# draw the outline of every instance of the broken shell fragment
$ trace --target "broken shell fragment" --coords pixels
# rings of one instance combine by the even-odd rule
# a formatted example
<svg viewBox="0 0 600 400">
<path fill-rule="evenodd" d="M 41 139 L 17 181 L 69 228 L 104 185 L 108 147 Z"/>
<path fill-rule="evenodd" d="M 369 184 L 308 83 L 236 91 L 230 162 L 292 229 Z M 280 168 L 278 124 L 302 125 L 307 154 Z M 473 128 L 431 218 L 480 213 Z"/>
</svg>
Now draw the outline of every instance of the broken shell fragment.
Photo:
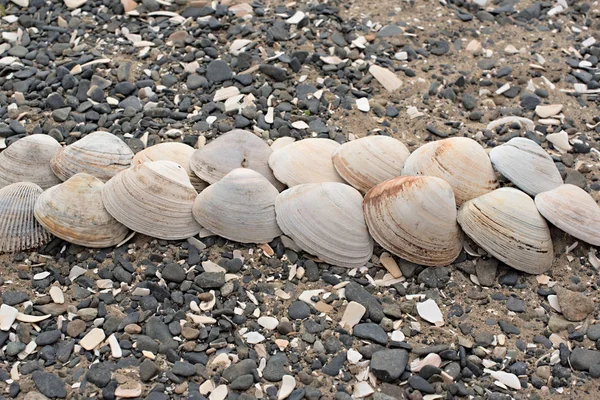
<svg viewBox="0 0 600 400">
<path fill-rule="evenodd" d="M 540 274 L 546 271 L 551 267 L 553 259 L 553 247 L 549 227 L 544 219 L 537 210 L 533 200 L 526 194 L 516 189 L 504 187 L 465 203 L 458 212 L 458 221 L 463 230 L 472 240 L 497 259 L 518 270 L 532 274 Z"/>
<path fill-rule="evenodd" d="M 462 248 L 461 234 L 456 219 L 457 211 L 453 191 L 449 184 L 440 178 L 427 176 L 411 176 L 391 179 L 376 186 L 366 194 L 363 204 L 365 216 L 369 231 L 377 243 L 390 252 L 409 261 L 426 266 L 444 266 L 453 262 L 458 256 Z"/>
<path fill-rule="evenodd" d="M 371 257 L 373 250 L 373 242 L 368 232 L 361 207 L 362 197 L 357 190 L 348 185 L 335 182 L 318 183 L 297 185 L 279 194 L 275 203 L 277 221 L 282 231 L 293 239 L 295 243 L 305 251 L 318 257 L 329 264 L 351 268 L 363 266 Z"/>
</svg>

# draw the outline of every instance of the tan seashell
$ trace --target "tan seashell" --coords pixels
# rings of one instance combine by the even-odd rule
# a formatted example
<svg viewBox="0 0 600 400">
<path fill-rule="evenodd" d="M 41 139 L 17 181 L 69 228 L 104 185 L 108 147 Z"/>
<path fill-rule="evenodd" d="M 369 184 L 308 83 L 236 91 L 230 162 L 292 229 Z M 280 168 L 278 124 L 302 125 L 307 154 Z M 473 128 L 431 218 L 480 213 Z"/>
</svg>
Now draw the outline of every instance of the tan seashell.
<svg viewBox="0 0 600 400">
<path fill-rule="evenodd" d="M 490 152 L 490 158 L 494 166 L 501 174 L 507 178 L 522 190 L 529 194 L 534 196 L 539 193 L 553 189 L 563 184 L 563 180 L 558 170 L 551 157 L 545 152 L 543 148 L 533 141 L 529 139 L 517 137 L 510 140 L 506 143 L 500 146 L 493 148 Z"/>
<path fill-rule="evenodd" d="M 23 138 L 16 141 L 10 146 L 0 153 L 0 188 L 4 187 L 13 183 L 22 182 L 31 182 L 45 189 L 62 182 L 52 171 L 50 167 L 50 160 L 60 151 L 62 147 L 55 139 L 50 136 L 42 134 L 35 134 Z"/>
<path fill-rule="evenodd" d="M 197 194 L 190 182 L 186 171 L 179 165 L 174 162 L 165 160 L 143 163 L 121 172 L 106 183 L 102 191 L 102 200 L 107 211 L 118 221 L 132 230 L 143 234 L 161 239 L 170 240 L 184 239 L 198 234 L 201 228 L 192 216 L 192 207 Z"/>
<path fill-rule="evenodd" d="M 366 194 L 363 204 L 363 208 L 369 231 L 377 243 L 394 254 L 409 261 L 426 266 L 443 266 L 451 264 L 458 256 L 462 248 L 462 238 L 456 219 L 457 211 L 453 191 L 449 184 L 441 178 L 426 176 L 409 176 L 391 179 L 376 186 Z"/>
<path fill-rule="evenodd" d="M 458 212 L 458 221 L 463 230 L 472 240 L 497 259 L 514 268 L 532 274 L 539 274 L 545 272 L 551 267 L 553 259 L 553 247 L 549 227 L 544 219 L 537 210 L 533 200 L 526 194 L 517 189 L 505 187 L 501 188 L 465 203 Z"/>
<path fill-rule="evenodd" d="M 43 245 L 50 241 L 51 237 L 50 233 L 43 228 L 34 218 L 34 206 L 38 196 L 42 193 L 42 189 L 36 184 L 28 182 L 19 182 L 11 184 L 0 189 L 0 253 L 11 253 L 38 247 Z"/>
<path fill-rule="evenodd" d="M 346 183 L 335 169 L 332 159 L 333 153 L 341 144 L 329 139 L 319 138 L 309 138 L 292 143 L 274 152 L 269 159 L 269 164 L 278 180 L 290 187 L 301 184 L 327 182 L 335 182 Z"/>
<path fill-rule="evenodd" d="M 101 248 L 114 246 L 121 242 L 127 235 L 130 230 L 112 217 L 105 209 L 102 202 L 102 190 L 104 183 L 90 174 L 80 173 L 75 175 L 63 183 L 46 190 L 37 199 L 34 211 L 35 217 L 40 224 L 55 236 L 74 244 L 96 248 Z"/>
<path fill-rule="evenodd" d="M 133 153 L 126 143 L 111 133 L 100 131 L 96 131 L 85 136 L 76 142 L 66 147 L 51 160 L 51 167 L 54 172 L 61 180 L 65 181 L 74 175 L 81 172 L 90 174 L 105 182 L 121 171 L 129 168 L 133 157 Z"/>
<path fill-rule="evenodd" d="M 409 157 L 410 153 L 404 144 L 398 140 L 388 136 L 369 136 L 344 143 L 333 152 L 333 162 L 336 169 L 343 179 L 360 191 L 365 193 L 377 184 L 401 175 L 405 160 Z"/>
<path fill-rule="evenodd" d="M 211 184 L 217 182 L 234 169 L 239 168 L 248 168 L 256 171 L 266 177 L 277 189 L 283 189 L 283 185 L 275 177 L 268 164 L 268 160 L 272 150 L 266 142 L 251 132 L 239 129 L 235 129 L 220 136 L 203 147 L 195 151 L 190 160 L 190 167 L 199 178 Z"/>
<path fill-rule="evenodd" d="M 190 159 L 195 150 L 194 148 L 183 143 L 177 142 L 164 142 L 147 148 L 135 154 L 132 161 L 132 165 L 137 165 L 144 162 L 150 161 L 167 160 L 175 162 L 182 166 L 187 172 L 193 187 L 199 192 L 206 188 L 208 184 L 195 175 L 190 166 Z"/>
<path fill-rule="evenodd" d="M 351 268 L 364 266 L 367 261 L 371 258 L 373 250 L 373 242 L 368 232 L 361 209 L 362 197 L 357 190 L 348 185 L 335 182 L 318 183 L 297 185 L 281 193 L 277 198 L 275 204 L 277 221 L 282 231 L 293 239 L 295 243 L 305 251 L 318 257 L 329 264 Z"/>
<path fill-rule="evenodd" d="M 258 172 L 244 168 L 239 168 L 232 171 L 198 195 L 193 206 L 193 215 L 200 224 L 214 233 L 227 239 L 244 243 L 267 243 L 271 241 L 282 233 L 277 224 L 275 214 L 275 200 L 279 193 L 277 189 L 263 176 Z"/>
<path fill-rule="evenodd" d="M 565 184 L 546 192 L 539 193 L 535 198 L 535 203 L 539 212 L 550 222 L 557 227 L 574 237 L 595 246 L 600 246 L 600 208 L 592 197 L 584 190 L 572 184 Z"/>
<path fill-rule="evenodd" d="M 413 152 L 405 162 L 402 175 L 412 176 L 421 175 L 438 177 L 447 181 L 453 189 L 457 206 L 469 200 L 494 190 L 498 185 L 492 165 L 486 151 L 475 141 L 469 138 L 461 137 L 454 137 L 425 144 Z"/>
</svg>

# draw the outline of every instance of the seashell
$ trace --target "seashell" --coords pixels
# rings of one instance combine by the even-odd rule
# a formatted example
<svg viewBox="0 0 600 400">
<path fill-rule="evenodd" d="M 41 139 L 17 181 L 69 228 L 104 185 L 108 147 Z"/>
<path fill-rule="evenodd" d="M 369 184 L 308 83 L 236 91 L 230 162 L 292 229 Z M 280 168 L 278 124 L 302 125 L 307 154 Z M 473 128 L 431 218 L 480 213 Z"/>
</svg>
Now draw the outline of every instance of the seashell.
<svg viewBox="0 0 600 400">
<path fill-rule="evenodd" d="M 22 182 L 30 182 L 34 183 L 43 189 L 45 189 L 62 182 L 52 171 L 50 167 L 50 160 L 61 150 L 61 146 L 55 139 L 50 136 L 42 134 L 35 134 L 23 138 L 16 141 L 10 146 L 0 153 L 0 188 L 4 187 L 13 183 Z"/>
<path fill-rule="evenodd" d="M 553 247 L 549 227 L 544 219 L 537 210 L 533 200 L 529 196 L 517 189 L 505 187 L 501 188 L 465 203 L 458 211 L 458 221 L 463 230 L 472 240 L 497 259 L 514 268 L 532 274 L 540 274 L 546 271 L 551 267 L 553 259 Z"/>
<path fill-rule="evenodd" d="M 220 136 L 205 146 L 195 151 L 190 160 L 190 167 L 197 176 L 208 183 L 212 184 L 223 178 L 227 174 L 237 168 L 248 168 L 256 171 L 263 175 L 277 188 L 281 190 L 284 186 L 275 177 L 268 164 L 269 157 L 273 152 L 267 143 L 251 132 L 239 129 L 235 129 Z"/>
<path fill-rule="evenodd" d="M 363 208 L 368 228 L 375 241 L 387 250 L 398 256 L 414 263 L 429 266 L 444 266 L 453 262 L 458 256 L 462 248 L 462 240 L 460 230 L 456 220 L 457 211 L 453 191 L 449 184 L 441 178 L 426 176 L 408 176 L 394 178 L 376 186 L 367 193 L 363 202 Z"/>
<path fill-rule="evenodd" d="M 90 133 L 74 143 L 62 149 L 51 161 L 51 166 L 52 170 L 61 180 L 65 181 L 74 175 L 81 172 L 87 173 L 105 182 L 121 171 L 129 168 L 133 157 L 133 153 L 126 143 L 111 133 L 100 131 Z"/>
<path fill-rule="evenodd" d="M 11 184 L 0 189 L 0 253 L 11 252 L 16 252 L 41 246 L 50 241 L 51 237 L 50 233 L 43 228 L 35 219 L 34 214 L 34 205 L 42 190 L 38 185 L 28 182 L 20 182 Z"/>
<path fill-rule="evenodd" d="M 454 137 L 425 144 L 413 152 L 405 161 L 402 175 L 422 175 L 439 177 L 448 182 L 453 189 L 457 205 L 459 206 L 466 201 L 494 190 L 498 186 L 492 165 L 486 151 L 475 141 L 469 138 L 461 137 Z"/>
<path fill-rule="evenodd" d="M 166 160 L 141 163 L 121 172 L 106 183 L 102 191 L 102 200 L 107 211 L 118 221 L 132 230 L 150 236 L 167 240 L 175 240 L 188 238 L 199 233 L 201 227 L 194 219 L 192 213 L 192 207 L 197 194 L 192 185 L 184 168 L 174 162 Z"/>
<path fill-rule="evenodd" d="M 574 237 L 595 246 L 600 246 L 600 208 L 592 197 L 584 190 L 572 184 L 565 184 L 549 191 L 537 194 L 535 198 L 535 204 L 539 212 L 552 224 Z"/>
<path fill-rule="evenodd" d="M 338 147 L 333 154 L 333 163 L 339 175 L 359 191 L 365 193 L 374 186 L 384 181 L 401 175 L 403 166 L 410 153 L 404 144 L 398 140 L 388 136 L 369 136 L 347 142 Z"/>
<path fill-rule="evenodd" d="M 96 248 L 102 248 L 114 246 L 121 242 L 128 234 L 128 228 L 118 222 L 105 209 L 102 202 L 102 190 L 104 183 L 97 178 L 85 173 L 78 173 L 63 183 L 46 190 L 37 199 L 34 210 L 35 217 L 40 224 L 55 236 L 74 244 Z"/>
<path fill-rule="evenodd" d="M 188 174 L 192 186 L 199 192 L 206 188 L 208 184 L 200 179 L 190 168 L 190 159 L 195 150 L 194 148 L 183 143 L 177 142 L 164 142 L 147 148 L 139 152 L 134 156 L 131 164 L 134 165 L 149 161 L 167 160 L 175 162 L 182 166 Z"/>
<path fill-rule="evenodd" d="M 274 152 L 269 159 L 269 164 L 278 180 L 290 187 L 297 185 L 309 183 L 332 182 L 346 183 L 334 167 L 332 159 L 333 153 L 341 144 L 329 139 L 319 138 L 309 138 L 292 143 Z"/>
<path fill-rule="evenodd" d="M 551 190 L 561 185 L 563 181 L 561 176 L 551 157 L 536 143 L 529 139 L 517 137 L 510 140 L 506 143 L 500 146 L 496 147 L 490 151 L 490 158 L 495 168 L 504 176 L 525 192 L 534 196 L 539 193 Z"/>
<path fill-rule="evenodd" d="M 199 194 L 194 202 L 193 215 L 200 224 L 214 233 L 227 239 L 244 243 L 267 243 L 271 241 L 282 233 L 277 224 L 275 213 L 275 200 L 279 193 L 277 189 L 261 174 L 250 169 L 242 168 L 237 168 Z"/>
<path fill-rule="evenodd" d="M 373 242 L 368 232 L 361 209 L 362 197 L 357 190 L 348 185 L 336 182 L 325 182 L 297 185 L 282 192 L 276 199 L 275 206 L 277 222 L 282 231 L 293 239 L 295 243 L 305 251 L 318 257 L 322 260 L 330 264 L 348 268 L 361 267 L 370 259 L 373 251 Z"/>
</svg>

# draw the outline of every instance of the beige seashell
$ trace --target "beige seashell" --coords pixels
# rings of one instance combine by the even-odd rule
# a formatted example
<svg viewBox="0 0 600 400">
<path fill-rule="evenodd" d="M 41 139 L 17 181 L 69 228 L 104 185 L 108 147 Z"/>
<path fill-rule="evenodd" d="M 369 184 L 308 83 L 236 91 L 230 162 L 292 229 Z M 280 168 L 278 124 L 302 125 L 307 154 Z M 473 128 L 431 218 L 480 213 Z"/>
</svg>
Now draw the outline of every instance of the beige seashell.
<svg viewBox="0 0 600 400">
<path fill-rule="evenodd" d="M 395 73 L 386 68 L 381 67 L 376 65 L 370 65 L 369 72 L 388 92 L 392 92 L 398 89 L 402 86 L 402 82 Z"/>
<path fill-rule="evenodd" d="M 351 268 L 364 266 L 371 257 L 373 250 L 373 242 L 368 232 L 361 209 L 362 197 L 357 190 L 348 185 L 335 182 L 318 183 L 297 185 L 281 193 L 277 198 L 275 204 L 277 221 L 282 231 L 293 239 L 295 243 L 305 251 L 318 257 L 329 264 Z"/>
<path fill-rule="evenodd" d="M 130 230 L 112 217 L 105 209 L 102 202 L 102 190 L 104 183 L 90 174 L 80 173 L 75 175 L 63 183 L 46 190 L 38 197 L 34 210 L 35 217 L 39 223 L 51 233 L 56 236 L 71 243 L 94 248 L 101 248 L 114 246 L 121 242 L 127 235 Z"/>
<path fill-rule="evenodd" d="M 453 262 L 458 256 L 462 248 L 461 234 L 456 219 L 457 211 L 453 191 L 449 184 L 440 178 L 427 176 L 410 176 L 391 179 L 376 186 L 366 194 L 363 204 L 363 208 L 367 225 L 372 236 L 385 249 L 402 258 L 415 263 L 428 266 L 444 266 Z"/>
<path fill-rule="evenodd" d="M 275 200 L 279 193 L 277 189 L 263 176 L 258 172 L 244 168 L 239 168 L 232 171 L 198 195 L 193 206 L 193 215 L 201 225 L 218 235 L 230 240 L 245 243 L 267 243 L 271 241 L 282 233 L 277 224 L 275 213 Z"/>
<path fill-rule="evenodd" d="M 75 174 L 82 172 L 92 175 L 105 182 L 122 170 L 129 168 L 133 157 L 133 153 L 126 143 L 111 133 L 100 131 L 90 133 L 74 143 L 66 147 L 51 160 L 51 167 L 54 172 L 61 180 L 65 181 Z"/>
<path fill-rule="evenodd" d="M 535 204 L 539 212 L 552 224 L 574 237 L 595 246 L 600 246 L 600 208 L 592 197 L 584 190 L 572 184 L 565 184 L 546 192 L 539 193 L 535 198 Z"/>
<path fill-rule="evenodd" d="M 42 192 L 42 189 L 34 183 L 26 182 L 18 182 L 4 187 L 0 189 L 0 253 L 11 252 L 16 252 L 41 246 L 50 241 L 51 237 L 50 233 L 43 228 L 34 218 L 34 206 L 37 199 Z"/>
<path fill-rule="evenodd" d="M 463 230 L 472 240 L 497 259 L 516 269 L 532 274 L 542 274 L 551 267 L 553 259 L 553 247 L 549 229 L 547 223 L 537 210 L 533 200 L 526 194 L 517 189 L 505 187 L 501 188 L 465 203 L 458 212 L 458 221 Z"/>
<path fill-rule="evenodd" d="M 309 183 L 332 182 L 346 183 L 335 169 L 332 159 L 333 153 L 341 144 L 329 139 L 317 138 L 305 139 L 289 144 L 273 153 L 269 159 L 269 164 L 278 180 L 290 187 L 297 185 Z"/>
<path fill-rule="evenodd" d="M 398 140 L 388 136 L 368 136 L 345 143 L 338 147 L 333 154 L 333 162 L 337 171 L 347 182 L 364 194 L 374 186 L 384 181 L 401 175 L 403 166 L 410 153 L 404 144 Z"/>
<path fill-rule="evenodd" d="M 492 165 L 486 151 L 475 141 L 469 138 L 461 137 L 454 137 L 425 144 L 413 152 L 405 161 L 402 175 L 414 176 L 419 175 L 433 176 L 441 178 L 448 182 L 454 191 L 457 207 L 469 200 L 494 190 L 498 186 Z"/>
<path fill-rule="evenodd" d="M 199 192 L 206 188 L 208 184 L 195 175 L 190 166 L 190 159 L 195 150 L 194 148 L 183 143 L 177 142 L 164 142 L 147 148 L 134 155 L 132 162 L 132 166 L 145 162 L 150 161 L 167 160 L 175 162 L 182 166 L 188 174 L 192 186 Z"/>
<path fill-rule="evenodd" d="M 256 171 L 263 175 L 277 188 L 281 190 L 284 186 L 275 177 L 268 164 L 268 159 L 272 152 L 268 144 L 256 135 L 248 131 L 235 129 L 220 136 L 205 146 L 195 151 L 190 160 L 190 167 L 199 178 L 211 184 L 217 182 L 234 169 L 239 168 L 248 168 Z"/>
<path fill-rule="evenodd" d="M 146 162 L 121 172 L 106 183 L 102 191 L 102 200 L 107 211 L 118 221 L 132 230 L 150 236 L 167 240 L 175 240 L 188 238 L 199 233 L 201 227 L 194 219 L 192 213 L 192 207 L 197 194 L 191 184 L 187 174 L 183 168 L 174 162 L 165 160 Z"/>
<path fill-rule="evenodd" d="M 45 189 L 62 182 L 52 171 L 50 167 L 50 161 L 61 149 L 61 145 L 53 138 L 47 135 L 39 134 L 35 134 L 23 138 L 16 141 L 10 146 L 0 153 L 0 188 L 4 187 L 13 183 L 22 182 L 31 182 Z"/>
<path fill-rule="evenodd" d="M 563 181 L 561 176 L 551 157 L 536 143 L 530 139 L 522 138 L 513 138 L 503 145 L 496 147 L 490 151 L 490 158 L 494 166 L 501 174 L 507 178 L 522 190 L 529 194 L 534 196 L 539 193 L 553 189 L 561 185 Z"/>
</svg>

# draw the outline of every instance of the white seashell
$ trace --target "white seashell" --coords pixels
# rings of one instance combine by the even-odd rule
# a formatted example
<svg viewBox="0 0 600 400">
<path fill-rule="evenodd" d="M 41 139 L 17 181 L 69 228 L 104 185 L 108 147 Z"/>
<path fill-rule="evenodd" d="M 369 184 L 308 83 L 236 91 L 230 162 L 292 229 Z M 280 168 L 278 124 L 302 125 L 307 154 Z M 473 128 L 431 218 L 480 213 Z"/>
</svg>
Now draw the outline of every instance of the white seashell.
<svg viewBox="0 0 600 400">
<path fill-rule="evenodd" d="M 244 243 L 268 243 L 281 234 L 275 215 L 275 200 L 279 193 L 277 189 L 260 173 L 246 168 L 236 168 L 220 180 L 207 188 L 197 196 L 193 208 L 193 215 L 200 224 L 214 233 L 227 239 Z"/>
<path fill-rule="evenodd" d="M 64 0 L 64 4 L 70 9 L 75 9 L 79 8 L 87 3 L 87 0 Z"/>
<path fill-rule="evenodd" d="M 535 111 L 536 114 L 541 118 L 546 118 L 554 116 L 561 112 L 563 108 L 563 104 L 553 104 L 551 105 L 540 105 L 536 106 Z"/>
<path fill-rule="evenodd" d="M 88 174 L 81 173 L 75 175 L 63 183 L 46 190 L 37 199 L 34 210 L 36 220 L 53 235 L 72 243 L 93 248 L 102 248 L 114 246 L 121 242 L 127 235 L 130 230 L 112 217 L 105 209 L 102 200 L 102 190 L 105 184 L 100 180 Z"/>
<path fill-rule="evenodd" d="M 552 224 L 574 237 L 595 246 L 600 246 L 600 208 L 592 197 L 584 190 L 574 185 L 569 184 L 565 184 L 546 192 L 539 193 L 535 198 L 535 204 L 539 212 Z"/>
<path fill-rule="evenodd" d="M 569 142 L 568 134 L 564 131 L 558 132 L 546 135 L 546 139 L 553 144 L 554 148 L 558 150 L 561 153 L 566 153 L 572 149 L 572 147 Z"/>
<path fill-rule="evenodd" d="M 402 175 L 418 175 L 433 176 L 444 179 L 453 188 L 457 206 L 471 199 L 492 191 L 497 187 L 497 183 L 494 171 L 488 155 L 484 149 L 473 139 L 462 137 L 454 137 L 425 144 L 413 152 L 405 161 Z"/>
<path fill-rule="evenodd" d="M 36 201 L 42 192 L 42 189 L 34 183 L 26 182 L 21 182 L 8 185 L 0 189 L 0 253 L 11 253 L 29 249 L 41 246 L 50 241 L 51 237 L 50 233 L 43 228 L 35 219 L 34 214 L 34 207 Z"/>
<path fill-rule="evenodd" d="M 410 363 L 410 370 L 414 373 L 418 373 L 423 367 L 427 365 L 431 365 L 436 367 L 440 367 L 442 360 L 438 354 L 434 353 L 429 353 L 425 358 L 421 359 L 416 359 Z M 432 299 L 427 301 L 433 301 Z"/>
<path fill-rule="evenodd" d="M 373 249 L 373 242 L 368 233 L 361 207 L 362 197 L 358 191 L 350 186 L 334 182 L 307 184 L 295 186 L 283 192 L 277 197 L 275 205 L 276 209 L 277 222 L 284 233 L 291 237 L 303 250 L 318 257 L 329 264 L 351 268 L 363 266 L 371 257 Z"/>
<path fill-rule="evenodd" d="M 332 182 L 339 182 L 344 183 L 344 181 L 334 168 L 332 157 L 334 152 L 341 144 L 329 139 L 317 138 L 309 138 L 292 143 L 274 152 L 269 159 L 269 164 L 278 180 L 290 187 L 297 185 L 309 183 Z"/>
<path fill-rule="evenodd" d="M 164 142 L 147 148 L 134 155 L 132 162 L 132 166 L 137 165 L 144 162 L 151 161 L 166 160 L 175 162 L 182 166 L 188 174 L 188 176 L 193 187 L 199 192 L 206 188 L 208 184 L 195 175 L 190 166 L 190 159 L 195 150 L 194 148 L 183 143 L 177 142 Z"/>
<path fill-rule="evenodd" d="M 462 248 L 461 233 L 455 218 L 457 214 L 453 191 L 449 184 L 440 178 L 427 176 L 409 177 L 400 177 L 378 184 L 366 194 L 363 204 L 366 221 L 372 236 L 385 249 L 398 256 L 415 263 L 428 266 L 444 266 L 453 262 L 458 256 Z"/>
<path fill-rule="evenodd" d="M 274 152 L 286 146 L 295 142 L 296 140 L 295 138 L 291 137 L 287 136 L 289 137 L 281 137 L 275 140 L 270 146 L 273 152 Z"/>
<path fill-rule="evenodd" d="M 268 179 L 278 190 L 283 189 L 283 185 L 275 178 L 268 164 L 269 157 L 273 152 L 266 142 L 251 132 L 239 129 L 235 129 L 220 136 L 200 149 L 194 152 L 190 160 L 190 167 L 199 178 L 211 184 L 216 182 L 236 168 L 248 168 L 257 171 Z"/>
<path fill-rule="evenodd" d="M 377 184 L 400 175 L 405 161 L 411 153 L 404 144 L 398 140 L 388 136 L 369 136 L 344 143 L 333 152 L 333 163 L 337 171 L 347 182 L 360 191 L 365 193 Z"/>
<path fill-rule="evenodd" d="M 553 247 L 549 229 L 547 223 L 537 210 L 533 201 L 528 195 L 514 188 L 501 188 L 463 204 L 458 213 L 458 221 L 464 231 L 472 240 L 497 259 L 516 269 L 532 274 L 540 274 L 546 271 L 551 267 L 553 259 Z"/>
<path fill-rule="evenodd" d="M 56 154 L 50 163 L 52 170 L 61 180 L 65 181 L 77 173 L 84 172 L 96 177 L 105 182 L 122 170 L 129 168 L 133 157 L 133 153 L 126 143 L 111 133 L 100 131 L 96 131 L 85 136 L 76 142 L 62 149 L 62 151 Z"/>
<path fill-rule="evenodd" d="M 50 167 L 50 161 L 61 149 L 61 145 L 53 138 L 47 135 L 39 134 L 35 134 L 18 140 L 0 153 L 0 188 L 4 187 L 13 183 L 22 182 L 31 182 L 45 189 L 60 183 L 61 181 L 52 171 Z"/>
<path fill-rule="evenodd" d="M 513 138 L 503 145 L 496 147 L 490 151 L 490 158 L 495 168 L 503 175 L 525 192 L 534 196 L 539 193 L 553 189 L 561 185 L 563 181 L 561 176 L 551 157 L 534 141 L 524 138 Z"/>
<path fill-rule="evenodd" d="M 247 39 L 237 39 L 232 42 L 230 46 L 229 51 L 231 54 L 236 56 L 245 51 L 247 46 L 251 43 L 252 43 L 252 41 Z"/>
<path fill-rule="evenodd" d="M 375 65 L 370 65 L 369 72 L 388 92 L 392 92 L 398 89 L 402 86 L 402 82 L 395 73 L 385 68 Z"/>
<path fill-rule="evenodd" d="M 510 123 L 515 122 L 519 123 L 520 125 L 524 125 L 527 130 L 531 131 L 535 131 L 535 125 L 533 121 L 529 119 L 521 117 L 513 116 L 507 116 L 491 122 L 487 125 L 486 130 L 494 130 L 496 127 Z"/>
<path fill-rule="evenodd" d="M 277 395 L 277 400 L 283 400 L 288 398 L 295 388 L 297 383 L 295 379 L 292 375 L 284 375 L 282 378 L 282 382 L 281 386 Z"/>
<path fill-rule="evenodd" d="M 440 309 L 436 302 L 432 299 L 425 300 L 427 301 L 417 303 L 417 310 L 420 317 L 429 322 L 437 326 L 444 326 L 444 319 Z"/>
<path fill-rule="evenodd" d="M 3 303 L 0 307 L 0 330 L 5 331 L 9 331 L 12 325 L 16 319 L 19 313 L 17 309 L 13 307 Z"/>
<path fill-rule="evenodd" d="M 184 239 L 198 234 L 201 228 L 192 216 L 192 207 L 197 194 L 192 186 L 185 170 L 179 165 L 171 161 L 160 160 L 152 162 L 146 162 L 121 172 L 106 183 L 102 191 L 102 200 L 107 211 L 118 221 L 132 230 L 150 236 L 167 240 Z"/>
<path fill-rule="evenodd" d="M 33 323 L 37 323 L 42 321 L 51 317 L 50 313 L 45 315 L 39 316 L 30 315 L 28 314 L 18 313 L 16 316 L 16 320 L 21 321 L 19 322 Z"/>
<path fill-rule="evenodd" d="M 363 111 L 361 112 L 366 112 L 370 111 L 370 105 L 368 99 L 365 97 L 361 98 L 356 99 L 356 103 L 358 110 Z"/>
</svg>

